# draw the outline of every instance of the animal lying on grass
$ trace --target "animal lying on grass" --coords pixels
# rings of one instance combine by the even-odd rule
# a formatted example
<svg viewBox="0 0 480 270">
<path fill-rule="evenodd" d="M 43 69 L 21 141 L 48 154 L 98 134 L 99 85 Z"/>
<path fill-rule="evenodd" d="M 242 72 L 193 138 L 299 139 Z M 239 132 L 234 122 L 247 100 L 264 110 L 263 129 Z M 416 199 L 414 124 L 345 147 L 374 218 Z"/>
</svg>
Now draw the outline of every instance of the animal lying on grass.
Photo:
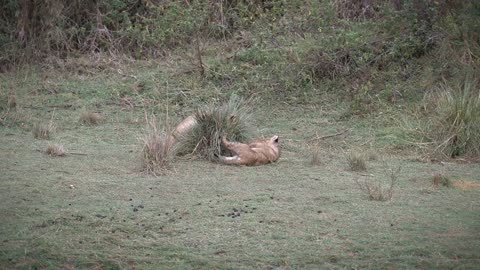
<svg viewBox="0 0 480 270">
<path fill-rule="evenodd" d="M 261 140 L 256 140 L 248 144 L 237 142 L 232 142 L 227 140 L 224 134 L 221 139 L 221 142 L 225 148 L 232 152 L 233 156 L 218 156 L 220 162 L 229 165 L 243 165 L 252 166 L 266 164 L 274 162 L 278 160 L 280 156 L 280 150 L 278 142 L 280 138 L 276 135 L 269 139 Z M 183 120 L 181 123 L 176 126 L 170 137 L 172 144 L 176 143 L 180 139 L 192 131 L 199 123 L 195 116 L 191 115 Z M 237 119 L 233 116 L 230 116 L 229 119 Z"/>
<path fill-rule="evenodd" d="M 225 164 L 232 165 L 243 165 L 252 166 L 266 164 L 277 161 L 280 156 L 280 150 L 278 144 L 279 137 L 276 135 L 271 138 L 264 140 L 257 140 L 249 144 L 234 142 L 227 141 L 225 136 L 222 137 L 222 142 L 224 146 L 236 155 L 229 157 L 224 156 L 220 156 L 220 161 Z"/>
</svg>

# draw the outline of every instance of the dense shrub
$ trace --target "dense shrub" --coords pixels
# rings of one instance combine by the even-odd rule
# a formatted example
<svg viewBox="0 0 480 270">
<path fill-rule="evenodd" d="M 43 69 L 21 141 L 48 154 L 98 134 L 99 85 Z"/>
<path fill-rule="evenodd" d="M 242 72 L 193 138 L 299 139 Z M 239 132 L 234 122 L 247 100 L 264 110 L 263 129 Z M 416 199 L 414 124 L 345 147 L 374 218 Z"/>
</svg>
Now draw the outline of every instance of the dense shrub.
<svg viewBox="0 0 480 270">
<path fill-rule="evenodd" d="M 46 1 L 24 0 L 4 0 L 0 10 L 3 15 L 0 19 L 1 26 L 0 31 L 0 63 L 6 65 L 35 56 L 41 58 L 47 55 L 67 56 L 75 52 L 107 52 L 111 54 L 122 52 L 137 57 L 155 56 L 162 53 L 163 49 L 188 43 L 197 36 L 224 37 L 237 29 L 248 26 L 251 22 L 267 13 L 277 14 L 283 1 L 234 1 L 230 0 L 214 1 L 183 1 L 179 0 L 159 1 L 113 0 L 98 1 L 94 0 L 77 1 L 57 0 Z"/>
</svg>

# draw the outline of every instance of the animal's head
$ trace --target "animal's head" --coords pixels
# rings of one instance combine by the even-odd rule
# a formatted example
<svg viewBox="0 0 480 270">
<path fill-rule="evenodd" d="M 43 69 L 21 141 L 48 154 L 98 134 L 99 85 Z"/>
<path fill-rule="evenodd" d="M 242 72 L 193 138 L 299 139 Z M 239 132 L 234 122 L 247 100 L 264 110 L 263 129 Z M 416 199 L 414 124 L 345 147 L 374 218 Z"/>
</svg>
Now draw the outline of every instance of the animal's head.
<svg viewBox="0 0 480 270">
<path fill-rule="evenodd" d="M 279 137 L 278 135 L 274 135 L 274 136 L 270 138 L 270 142 L 273 144 L 278 145 L 279 141 Z"/>
<path fill-rule="evenodd" d="M 278 156 L 280 155 L 279 138 L 279 136 L 277 135 L 275 135 L 269 139 L 268 142 L 270 146 Z"/>
</svg>

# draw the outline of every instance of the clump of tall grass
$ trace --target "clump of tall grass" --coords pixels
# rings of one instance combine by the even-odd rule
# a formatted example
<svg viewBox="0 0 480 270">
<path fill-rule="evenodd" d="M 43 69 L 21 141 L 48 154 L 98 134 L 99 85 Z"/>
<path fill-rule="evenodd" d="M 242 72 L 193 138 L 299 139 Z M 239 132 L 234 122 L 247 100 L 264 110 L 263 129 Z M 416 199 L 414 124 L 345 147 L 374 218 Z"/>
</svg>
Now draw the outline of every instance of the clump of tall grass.
<svg viewBox="0 0 480 270">
<path fill-rule="evenodd" d="M 365 156 L 362 154 L 352 152 L 352 153 L 347 154 L 346 157 L 349 167 L 350 170 L 353 171 L 365 171 L 367 170 L 367 166 Z"/>
<path fill-rule="evenodd" d="M 452 186 L 452 181 L 448 177 L 443 175 L 439 173 L 435 173 L 433 176 L 432 181 L 434 186 L 437 187 L 439 186 L 450 187 Z"/>
<path fill-rule="evenodd" d="M 47 154 L 51 156 L 60 157 L 62 157 L 66 155 L 66 152 L 63 145 L 59 144 L 49 144 L 45 152 Z"/>
<path fill-rule="evenodd" d="M 50 139 L 52 135 L 55 130 L 55 125 L 51 119 L 50 121 L 46 122 L 36 122 L 33 126 L 32 132 L 35 139 Z"/>
<path fill-rule="evenodd" d="M 323 165 L 322 164 L 321 154 L 320 151 L 318 149 L 314 149 L 311 154 L 310 165 L 315 166 Z"/>
<path fill-rule="evenodd" d="M 7 107 L 10 109 L 15 109 L 17 106 L 17 96 L 14 94 L 10 94 L 8 97 L 7 103 Z"/>
<path fill-rule="evenodd" d="M 157 121 L 155 117 L 151 117 L 150 119 L 146 116 L 146 120 L 147 126 L 144 134 L 140 139 L 143 147 L 142 150 L 142 166 L 145 172 L 155 175 L 161 174 L 170 168 L 172 162 L 175 156 L 175 151 L 174 138 L 170 134 L 170 132 L 160 132 L 157 127 Z"/>
<path fill-rule="evenodd" d="M 179 145 L 180 153 L 185 154 L 190 153 L 201 157 L 211 161 L 217 161 L 219 155 L 224 155 L 228 154 L 228 150 L 224 148 L 221 142 L 221 138 L 224 134 L 229 140 L 234 141 L 244 142 L 250 138 L 251 131 L 249 126 L 251 115 L 251 108 L 246 100 L 237 96 L 232 95 L 227 103 L 219 106 L 215 104 L 209 105 L 203 108 L 197 109 L 194 113 L 194 117 L 197 122 L 193 129 L 179 138 Z"/>
<path fill-rule="evenodd" d="M 310 153 L 310 165 L 315 166 L 323 165 L 322 164 L 322 153 L 319 146 L 317 145 L 315 146 L 314 146 Z"/>
<path fill-rule="evenodd" d="M 478 80 L 467 78 L 459 85 L 452 87 L 445 82 L 439 87 L 439 91 L 431 97 L 432 107 L 434 115 L 432 117 L 432 123 L 429 134 L 435 146 L 433 153 L 436 155 L 441 155 L 449 157 L 453 157 L 465 155 L 470 156 L 480 156 L 480 85 Z"/>
<path fill-rule="evenodd" d="M 85 125 L 91 125 L 89 126 L 98 125 L 103 119 L 103 117 L 98 113 L 90 111 L 83 111 L 81 114 L 79 119 L 80 123 L 84 124 Z"/>
</svg>

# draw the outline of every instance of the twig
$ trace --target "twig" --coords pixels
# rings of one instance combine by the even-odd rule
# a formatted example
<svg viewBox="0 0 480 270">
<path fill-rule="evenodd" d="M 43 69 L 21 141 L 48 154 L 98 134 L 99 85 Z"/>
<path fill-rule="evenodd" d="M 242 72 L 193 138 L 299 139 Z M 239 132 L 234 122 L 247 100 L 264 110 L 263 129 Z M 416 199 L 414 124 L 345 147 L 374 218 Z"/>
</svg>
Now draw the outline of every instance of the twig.
<svg viewBox="0 0 480 270">
<path fill-rule="evenodd" d="M 319 137 L 314 138 L 309 140 L 309 141 L 320 140 L 324 139 L 338 136 L 342 135 L 350 130 L 346 129 L 344 130 L 334 134 L 326 135 Z"/>
<path fill-rule="evenodd" d="M 84 153 L 74 152 L 67 152 L 64 154 L 79 155 L 86 156 L 89 154 Z M 35 151 L 42 153 L 44 153 L 46 152 L 39 149 L 35 149 Z"/>
<path fill-rule="evenodd" d="M 86 156 L 89 155 L 85 153 L 73 152 L 67 152 L 67 154 L 75 155 L 79 155 Z"/>
</svg>

